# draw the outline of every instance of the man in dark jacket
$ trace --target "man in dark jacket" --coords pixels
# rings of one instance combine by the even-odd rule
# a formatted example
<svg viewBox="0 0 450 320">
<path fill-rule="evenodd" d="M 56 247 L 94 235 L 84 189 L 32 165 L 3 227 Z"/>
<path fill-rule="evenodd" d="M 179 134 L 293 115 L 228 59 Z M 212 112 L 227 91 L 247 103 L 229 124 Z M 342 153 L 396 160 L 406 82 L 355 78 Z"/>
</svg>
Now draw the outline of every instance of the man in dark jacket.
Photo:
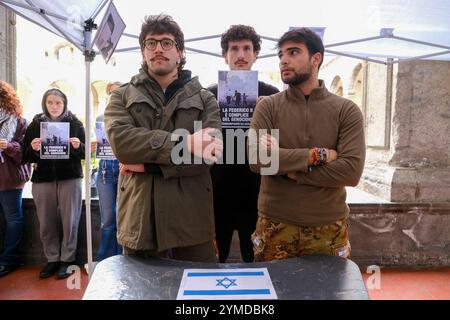
<svg viewBox="0 0 450 320">
<path fill-rule="evenodd" d="M 220 128 L 219 109 L 213 95 L 202 87 L 197 78 L 191 78 L 191 72 L 183 69 L 185 63 L 184 50 L 184 36 L 178 25 L 170 16 L 162 15 L 146 18 L 139 39 L 144 63 L 139 74 L 133 77 L 129 83 L 114 91 L 105 112 L 105 122 L 107 134 L 114 153 L 123 165 L 119 182 L 118 205 L 118 241 L 124 248 L 124 253 L 145 256 L 162 256 L 182 260 L 216 262 L 216 257 L 213 245 L 214 231 L 212 188 L 208 162 L 201 161 L 190 162 L 192 154 L 196 160 L 216 160 L 221 155 L 222 141 L 211 137 L 211 133 Z"/>
<path fill-rule="evenodd" d="M 253 262 L 253 245 L 251 241 L 251 235 L 255 229 L 257 218 L 257 203 L 260 181 L 260 176 L 251 172 L 247 160 L 245 164 L 237 164 L 237 152 L 245 153 L 245 148 L 239 151 L 235 149 L 235 158 L 233 163 L 219 164 L 214 165 L 211 171 L 213 182 L 214 206 L 216 233 L 216 241 L 219 253 L 219 262 L 226 262 L 229 254 L 230 246 L 234 230 L 238 231 L 240 243 L 241 257 L 244 262 Z M 256 60 L 261 48 L 261 41 L 259 36 L 251 26 L 234 25 L 222 35 L 221 40 L 222 53 L 230 70 L 250 70 Z M 280 91 L 276 88 L 259 80 L 258 85 L 258 93 L 260 97 L 274 94 Z M 217 85 L 207 88 L 217 97 Z M 223 129 L 223 138 L 226 146 L 226 133 Z M 236 96 L 236 108 L 240 103 L 240 93 L 239 102 Z M 222 159 L 226 159 L 225 152 Z"/>
</svg>

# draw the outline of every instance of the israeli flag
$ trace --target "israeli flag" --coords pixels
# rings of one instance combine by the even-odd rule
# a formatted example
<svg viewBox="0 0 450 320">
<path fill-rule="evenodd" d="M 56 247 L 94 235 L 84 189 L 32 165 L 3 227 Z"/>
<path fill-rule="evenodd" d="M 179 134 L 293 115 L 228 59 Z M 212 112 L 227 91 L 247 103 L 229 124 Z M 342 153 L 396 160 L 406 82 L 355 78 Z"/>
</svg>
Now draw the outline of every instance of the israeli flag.
<svg viewBox="0 0 450 320">
<path fill-rule="evenodd" d="M 185 269 L 183 275 L 178 293 L 177 300 L 249 300 L 278 299 L 269 274 L 267 268 L 256 268 L 254 269 Z"/>
</svg>

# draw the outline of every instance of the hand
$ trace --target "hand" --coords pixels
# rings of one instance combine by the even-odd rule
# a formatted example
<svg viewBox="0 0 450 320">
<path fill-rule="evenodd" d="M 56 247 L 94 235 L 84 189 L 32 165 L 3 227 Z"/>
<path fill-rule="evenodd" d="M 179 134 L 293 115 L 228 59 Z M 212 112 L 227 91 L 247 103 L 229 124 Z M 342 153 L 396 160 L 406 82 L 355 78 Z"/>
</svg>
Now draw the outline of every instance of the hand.
<svg viewBox="0 0 450 320">
<path fill-rule="evenodd" d="M 91 152 L 94 152 L 95 154 L 97 147 L 97 141 L 91 141 Z"/>
<path fill-rule="evenodd" d="M 326 157 L 327 159 L 326 163 L 329 163 L 336 160 L 337 158 L 337 153 L 335 150 L 331 149 L 324 148 L 326 153 Z M 314 149 L 310 149 L 309 152 L 309 165 L 312 165 L 314 162 Z"/>
<path fill-rule="evenodd" d="M 297 181 L 296 174 L 295 172 L 289 172 L 287 175 L 288 178 L 292 180 Z"/>
<path fill-rule="evenodd" d="M 4 139 L 0 139 L 0 150 L 4 150 L 7 149 L 8 142 L 6 142 L 8 141 Z"/>
<path fill-rule="evenodd" d="M 120 174 L 124 175 L 125 176 L 131 175 L 134 173 L 132 172 L 137 172 L 144 173 L 145 171 L 145 169 L 144 164 L 124 164 L 120 163 L 119 166 L 120 170 Z"/>
<path fill-rule="evenodd" d="M 81 143 L 79 139 L 75 137 L 76 138 L 70 138 L 69 141 L 74 149 L 76 150 L 79 149 Z"/>
<path fill-rule="evenodd" d="M 277 140 L 272 136 L 269 134 L 264 134 L 261 138 L 260 136 L 259 142 L 261 146 L 271 150 L 274 150 L 279 149 L 279 144 Z"/>
<path fill-rule="evenodd" d="M 336 160 L 337 158 L 337 152 L 335 150 L 331 149 L 325 149 L 327 154 L 327 163 L 329 163 Z"/>
<path fill-rule="evenodd" d="M 189 152 L 194 155 L 205 160 L 209 160 L 215 162 L 221 157 L 223 150 L 223 142 L 221 139 L 215 138 L 211 135 L 209 135 L 218 129 L 210 128 L 204 128 L 190 135 L 186 136 L 187 147 Z"/>
<path fill-rule="evenodd" d="M 36 138 L 32 140 L 31 145 L 32 149 L 37 152 L 39 152 L 41 147 L 41 140 L 40 138 Z"/>
</svg>

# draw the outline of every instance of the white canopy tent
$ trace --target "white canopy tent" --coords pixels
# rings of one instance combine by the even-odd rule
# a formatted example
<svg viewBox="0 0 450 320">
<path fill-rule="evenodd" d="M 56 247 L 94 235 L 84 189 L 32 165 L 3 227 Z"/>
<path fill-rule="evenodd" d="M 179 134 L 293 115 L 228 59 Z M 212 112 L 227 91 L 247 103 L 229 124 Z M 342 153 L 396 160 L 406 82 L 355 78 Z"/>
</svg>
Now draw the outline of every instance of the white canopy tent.
<svg viewBox="0 0 450 320">
<path fill-rule="evenodd" d="M 432 2 L 421 0 L 412 1 L 402 0 L 370 0 L 362 1 L 350 0 L 338 2 L 329 0 L 302 3 L 282 0 L 275 3 L 271 1 L 258 3 L 258 8 L 238 0 L 229 0 L 219 8 L 206 1 L 195 1 L 195 9 L 193 3 L 175 0 L 167 3 L 153 3 L 148 4 L 136 1 L 116 0 L 114 2 L 127 26 L 126 32 L 122 37 L 115 52 L 140 51 L 137 34 L 144 15 L 165 12 L 172 15 L 185 31 L 187 53 L 192 52 L 222 57 L 218 39 L 221 33 L 231 25 L 241 23 L 251 25 L 261 34 L 271 34 L 262 36 L 263 44 L 259 59 L 275 56 L 274 45 L 280 35 L 291 27 L 307 26 L 312 27 L 321 26 L 325 28 L 324 42 L 327 54 L 345 56 L 389 65 L 403 61 L 418 59 L 450 60 L 450 0 L 436 0 Z M 90 130 L 91 126 L 90 111 L 90 97 L 91 91 L 90 66 L 97 53 L 93 50 L 93 39 L 96 27 L 102 21 L 106 6 L 113 0 L 0 0 L 0 4 L 26 19 L 69 41 L 85 55 L 86 81 L 86 159 L 90 159 Z M 90 195 L 90 161 L 86 161 L 85 181 L 87 245 L 89 270 L 93 270 Z M 199 29 L 203 32 L 207 31 L 213 35 L 188 37 Z M 190 11 L 184 7 L 189 4 Z M 201 46 L 195 47 L 198 42 Z"/>
</svg>

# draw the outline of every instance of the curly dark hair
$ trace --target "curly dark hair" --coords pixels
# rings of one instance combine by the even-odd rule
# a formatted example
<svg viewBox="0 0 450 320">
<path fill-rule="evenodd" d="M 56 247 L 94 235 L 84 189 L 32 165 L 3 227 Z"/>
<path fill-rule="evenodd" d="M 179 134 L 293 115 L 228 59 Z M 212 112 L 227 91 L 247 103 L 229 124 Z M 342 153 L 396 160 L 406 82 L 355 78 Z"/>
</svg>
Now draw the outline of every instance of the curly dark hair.
<svg viewBox="0 0 450 320">
<path fill-rule="evenodd" d="M 248 40 L 252 41 L 253 45 L 253 51 L 257 57 L 261 49 L 261 38 L 256 32 L 253 27 L 244 25 L 232 25 L 226 32 L 221 35 L 221 41 L 222 55 L 225 55 L 229 48 L 229 41 Z"/>
<path fill-rule="evenodd" d="M 9 114 L 13 115 L 17 117 L 21 116 L 23 112 L 23 108 L 18 97 L 16 92 L 13 87 L 4 81 L 0 81 L 0 109 L 4 110 Z"/>
<path fill-rule="evenodd" d="M 146 37 L 149 33 L 160 34 L 167 33 L 173 35 L 175 39 L 177 48 L 180 51 L 184 51 L 184 35 L 181 29 L 177 23 L 173 19 L 170 15 L 162 14 L 154 16 L 146 16 L 143 23 L 141 28 L 141 32 L 139 36 L 139 41 L 142 54 L 144 50 L 144 42 Z M 186 62 L 185 56 L 183 57 L 180 62 L 178 66 L 178 72 L 181 72 Z M 143 66 L 146 70 L 148 68 L 144 61 Z"/>
</svg>

